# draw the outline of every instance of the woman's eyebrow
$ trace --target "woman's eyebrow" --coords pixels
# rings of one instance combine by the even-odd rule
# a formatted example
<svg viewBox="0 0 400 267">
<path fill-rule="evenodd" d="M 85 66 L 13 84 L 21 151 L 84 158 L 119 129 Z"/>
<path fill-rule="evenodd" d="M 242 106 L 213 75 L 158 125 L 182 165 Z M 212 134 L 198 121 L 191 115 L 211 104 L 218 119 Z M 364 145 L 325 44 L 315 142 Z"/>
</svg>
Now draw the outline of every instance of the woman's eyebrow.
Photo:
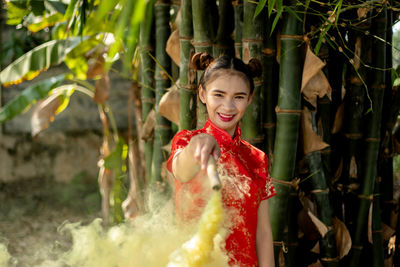
<svg viewBox="0 0 400 267">
<path fill-rule="evenodd" d="M 221 93 L 225 94 L 226 92 L 222 90 L 218 89 L 212 89 L 211 91 L 214 93 Z"/>
</svg>

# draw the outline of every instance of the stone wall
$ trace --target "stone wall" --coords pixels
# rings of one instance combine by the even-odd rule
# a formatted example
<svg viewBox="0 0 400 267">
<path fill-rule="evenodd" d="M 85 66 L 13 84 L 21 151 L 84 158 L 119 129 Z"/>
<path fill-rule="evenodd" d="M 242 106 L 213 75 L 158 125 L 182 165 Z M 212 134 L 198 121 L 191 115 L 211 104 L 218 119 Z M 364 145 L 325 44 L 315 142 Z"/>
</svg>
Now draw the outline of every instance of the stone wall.
<svg viewBox="0 0 400 267">
<path fill-rule="evenodd" d="M 12 182 L 24 179 L 51 178 L 60 181 L 67 182 L 79 173 L 84 172 L 95 178 L 98 170 L 97 164 L 102 137 L 102 127 L 99 117 L 97 105 L 88 96 L 76 91 L 72 96 L 68 108 L 60 114 L 56 116 L 54 122 L 36 138 L 31 137 L 31 128 L 30 124 L 31 110 L 3 124 L 0 136 L 0 182 Z M 111 92 L 109 103 L 119 129 L 123 130 L 127 128 L 128 120 L 128 99 L 131 82 L 116 72 L 110 72 Z M 1 89 L 2 105 L 9 101 L 29 85 L 46 78 L 68 71 L 65 66 L 53 68 L 43 73 L 33 80 L 24 82 L 18 85 Z"/>
</svg>

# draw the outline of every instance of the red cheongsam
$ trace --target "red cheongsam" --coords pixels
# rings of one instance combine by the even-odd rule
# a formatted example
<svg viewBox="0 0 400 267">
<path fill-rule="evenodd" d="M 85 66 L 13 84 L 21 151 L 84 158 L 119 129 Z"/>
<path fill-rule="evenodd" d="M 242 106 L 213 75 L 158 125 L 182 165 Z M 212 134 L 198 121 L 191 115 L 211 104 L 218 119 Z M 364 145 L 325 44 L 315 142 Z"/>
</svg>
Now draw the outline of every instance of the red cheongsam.
<svg viewBox="0 0 400 267">
<path fill-rule="evenodd" d="M 201 133 L 206 133 L 213 136 L 216 140 L 221 150 L 221 155 L 217 163 L 218 169 L 222 184 L 222 196 L 224 211 L 225 220 L 224 224 L 229 228 L 228 232 L 225 247 L 229 257 L 229 262 L 231 266 L 249 267 L 258 266 L 257 262 L 256 245 L 257 215 L 258 208 L 261 201 L 270 198 L 276 194 L 271 180 L 268 174 L 268 160 L 265 153 L 241 139 L 241 131 L 239 127 L 236 128 L 233 139 L 226 131 L 219 128 L 208 119 L 203 129 L 191 131 L 183 130 L 176 134 L 172 141 L 171 155 L 167 163 L 168 170 L 172 173 L 172 161 L 175 154 L 183 149 L 189 142 L 192 137 Z M 182 183 L 175 179 L 175 202 L 177 217 L 182 220 L 188 220 L 198 218 L 200 215 L 199 207 L 204 207 L 206 203 L 206 199 L 197 196 L 201 195 L 201 187 L 203 183 L 199 182 L 199 178 L 196 177 L 187 183 Z M 183 200 L 180 196 L 184 194 L 191 198 Z"/>
</svg>

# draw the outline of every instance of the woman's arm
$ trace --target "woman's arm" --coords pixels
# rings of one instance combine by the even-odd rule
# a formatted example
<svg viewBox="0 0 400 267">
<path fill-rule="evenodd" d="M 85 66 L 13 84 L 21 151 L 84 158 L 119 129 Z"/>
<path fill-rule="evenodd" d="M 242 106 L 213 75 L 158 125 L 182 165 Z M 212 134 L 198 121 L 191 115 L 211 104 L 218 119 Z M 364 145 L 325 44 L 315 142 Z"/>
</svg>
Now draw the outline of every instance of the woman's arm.
<svg viewBox="0 0 400 267">
<path fill-rule="evenodd" d="M 219 147 L 214 137 L 210 135 L 206 134 L 198 134 L 192 138 L 187 146 L 173 159 L 172 164 L 172 170 L 174 175 L 178 180 L 182 182 L 186 182 L 190 180 L 201 170 L 206 170 L 208 160 L 211 154 L 216 159 L 219 157 L 220 151 Z"/>
<path fill-rule="evenodd" d="M 257 222 L 257 232 L 256 241 L 258 264 L 259 267 L 275 267 L 274 262 L 273 241 L 272 232 L 270 222 L 269 211 L 268 200 L 263 200 L 260 204 L 258 209 Z"/>
</svg>

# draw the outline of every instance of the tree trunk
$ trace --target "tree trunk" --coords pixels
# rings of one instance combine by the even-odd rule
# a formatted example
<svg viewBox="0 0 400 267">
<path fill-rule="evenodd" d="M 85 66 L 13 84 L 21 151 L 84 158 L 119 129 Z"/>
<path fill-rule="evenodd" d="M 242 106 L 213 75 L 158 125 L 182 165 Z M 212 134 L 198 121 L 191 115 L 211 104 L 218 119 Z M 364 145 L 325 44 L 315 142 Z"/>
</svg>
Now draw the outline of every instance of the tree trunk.
<svg viewBox="0 0 400 267">
<path fill-rule="evenodd" d="M 214 45 L 213 53 L 216 57 L 220 55 L 229 55 L 234 56 L 234 44 L 231 35 L 234 29 L 234 12 L 232 2 L 232 0 L 220 0 L 218 8 L 219 12 L 219 20 L 218 29 Z"/>
<path fill-rule="evenodd" d="M 235 48 L 235 55 L 236 57 L 241 59 L 242 57 L 242 40 L 243 20 L 243 1 L 241 0 L 237 0 L 232 2 L 234 7 L 234 20 L 235 30 L 234 28 L 235 34 L 235 38 L 234 42 Z"/>
<path fill-rule="evenodd" d="M 192 9 L 192 0 L 181 0 L 181 12 L 180 35 L 180 48 L 181 46 L 180 55 L 180 81 L 179 85 L 180 89 L 180 129 L 194 129 L 196 126 L 197 89 L 196 82 L 196 75 L 195 71 L 189 68 L 190 59 L 194 52 L 194 49 L 191 43 L 193 36 Z"/>
<path fill-rule="evenodd" d="M 209 0 L 192 0 L 192 6 L 193 28 L 194 38 L 193 43 L 196 52 L 206 52 L 212 55 L 213 53 L 213 45 L 214 27 L 212 23 L 212 19 L 210 9 L 210 7 L 212 11 L 215 8 L 208 6 Z M 202 128 L 207 120 L 207 112 L 204 104 L 198 99 L 197 121 L 197 128 Z M 202 73 L 199 71 L 197 75 L 199 79 Z"/>
<path fill-rule="evenodd" d="M 242 37 L 243 53 L 242 58 L 245 63 L 248 63 L 251 58 L 256 58 L 261 60 L 261 54 L 263 39 L 264 28 L 263 13 L 259 14 L 255 19 L 254 15 L 257 4 L 255 2 L 251 2 L 247 0 L 244 0 L 243 11 L 243 28 Z M 254 89 L 252 103 L 247 108 L 242 120 L 242 134 L 245 139 L 260 148 L 263 140 L 262 134 L 261 113 L 260 108 L 262 104 L 260 100 L 260 96 L 263 84 L 261 78 L 254 78 Z"/>
<path fill-rule="evenodd" d="M 279 266 L 279 255 L 281 250 L 286 242 L 284 232 L 284 230 L 287 225 L 287 215 L 288 197 L 291 187 L 291 181 L 294 177 L 297 146 L 299 130 L 301 100 L 300 93 L 303 64 L 302 59 L 302 26 L 299 22 L 296 17 L 289 13 L 283 13 L 283 27 L 281 33 L 281 42 L 280 73 L 279 93 L 277 111 L 277 126 L 274 150 L 274 163 L 272 167 L 271 175 L 278 195 L 270 199 L 270 210 L 271 224 L 274 240 L 274 250 L 276 266 Z"/>
<path fill-rule="evenodd" d="M 165 0 L 163 1 L 157 1 L 154 6 L 156 33 L 156 46 L 155 57 L 157 61 L 155 71 L 156 104 L 156 116 L 153 152 L 152 173 L 150 184 L 157 192 L 167 193 L 167 184 L 163 180 L 161 176 L 161 171 L 162 163 L 166 161 L 168 156 L 166 151 L 162 147 L 169 143 L 171 136 L 171 124 L 167 119 L 159 115 L 158 114 L 158 106 L 161 98 L 170 86 L 170 80 L 168 76 L 171 68 L 171 60 L 165 50 L 166 44 L 170 34 L 169 20 L 170 14 L 170 1 Z"/>
<path fill-rule="evenodd" d="M 359 195 L 360 203 L 357 214 L 357 225 L 353 241 L 353 247 L 350 256 L 350 267 L 359 266 L 360 246 L 362 249 L 362 238 L 365 232 L 368 213 L 371 203 L 373 199 L 374 185 L 377 178 L 377 165 L 379 152 L 382 108 L 384 90 L 386 83 L 385 84 L 386 50 L 386 44 L 374 37 L 372 49 L 372 64 L 378 68 L 373 70 L 371 74 L 372 82 L 368 91 L 372 101 L 372 111 L 368 113 L 366 120 L 366 125 L 364 135 L 365 143 L 364 145 L 363 170 L 361 179 L 362 183 L 361 188 L 361 194 Z M 371 31 L 382 40 L 386 40 L 386 31 L 387 15 L 386 8 L 382 8 L 373 20 Z M 384 264 L 382 260 L 380 267 Z"/>
</svg>

